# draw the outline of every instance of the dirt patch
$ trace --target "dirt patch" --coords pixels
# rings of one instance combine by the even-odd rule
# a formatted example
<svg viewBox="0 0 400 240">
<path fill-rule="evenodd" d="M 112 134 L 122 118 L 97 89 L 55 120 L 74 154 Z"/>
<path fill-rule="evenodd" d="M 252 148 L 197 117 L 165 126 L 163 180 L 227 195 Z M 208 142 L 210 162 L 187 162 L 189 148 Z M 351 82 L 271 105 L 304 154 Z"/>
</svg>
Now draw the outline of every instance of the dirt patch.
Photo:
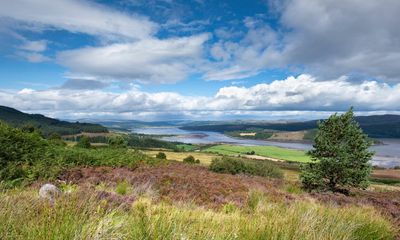
<svg viewBox="0 0 400 240">
<path fill-rule="evenodd" d="M 374 170 L 371 175 L 372 178 L 376 178 L 393 179 L 400 180 L 400 170 L 396 169 L 384 169 L 382 170 Z"/>
<path fill-rule="evenodd" d="M 125 181 L 129 182 L 135 189 L 143 186 L 147 186 L 157 192 L 160 199 L 171 201 L 176 201 L 193 202 L 198 205 L 214 208 L 219 207 L 229 202 L 233 202 L 238 206 L 243 206 L 247 201 L 248 194 L 250 190 L 255 189 L 264 193 L 273 199 L 284 201 L 293 199 L 290 195 L 279 191 L 278 187 L 282 185 L 283 181 L 263 178 L 240 175 L 219 174 L 208 171 L 207 168 L 200 166 L 195 166 L 179 163 L 169 163 L 171 164 L 154 167 L 149 167 L 143 166 L 133 171 L 125 168 L 119 168 L 97 167 L 74 169 L 66 171 L 60 176 L 60 180 L 86 187 L 94 187 L 97 185 L 105 183 L 110 186 L 115 186 L 117 182 Z"/>
<path fill-rule="evenodd" d="M 293 131 L 289 132 L 277 132 L 273 133 L 273 135 L 268 139 L 275 140 L 288 140 L 286 141 L 294 140 L 298 140 L 296 141 L 303 140 L 304 138 L 304 134 L 305 136 L 306 131 Z"/>
</svg>

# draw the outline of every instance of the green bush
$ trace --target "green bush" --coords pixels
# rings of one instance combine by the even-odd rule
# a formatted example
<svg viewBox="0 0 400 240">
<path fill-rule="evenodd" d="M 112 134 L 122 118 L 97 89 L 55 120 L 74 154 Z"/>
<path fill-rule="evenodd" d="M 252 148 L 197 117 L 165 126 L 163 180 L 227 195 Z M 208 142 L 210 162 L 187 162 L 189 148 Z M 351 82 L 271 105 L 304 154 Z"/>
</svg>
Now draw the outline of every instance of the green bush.
<svg viewBox="0 0 400 240">
<path fill-rule="evenodd" d="M 183 159 L 183 162 L 191 164 L 197 163 L 196 162 L 195 158 L 191 155 L 187 156 L 187 157 Z"/>
<path fill-rule="evenodd" d="M 245 160 L 233 158 L 224 157 L 220 159 L 213 159 L 210 165 L 209 170 L 220 173 L 228 173 L 233 175 L 242 173 L 243 174 L 253 175 L 266 177 L 279 178 L 283 178 L 283 173 L 281 169 L 268 162 L 260 161 L 249 160 Z"/>
<path fill-rule="evenodd" d="M 137 151 L 133 152 L 124 148 L 85 148 L 77 147 L 71 148 L 59 145 L 50 140 L 45 139 L 39 135 L 36 131 L 30 132 L 26 132 L 20 129 L 12 128 L 5 124 L 0 122 L 0 180 L 3 186 L 10 187 L 25 183 L 29 183 L 39 178 L 48 179 L 55 179 L 63 169 L 75 166 L 102 166 L 125 167 L 136 168 L 140 163 L 155 164 L 161 162 L 144 154 Z"/>
<path fill-rule="evenodd" d="M 127 147 L 128 143 L 126 139 L 123 136 L 117 135 L 108 138 L 108 143 L 110 147 L 119 148 L 123 148 Z"/>
<path fill-rule="evenodd" d="M 77 144 L 75 146 L 79 148 L 90 148 L 91 146 L 90 142 L 90 138 L 87 136 L 84 135 L 80 137 Z"/>
<path fill-rule="evenodd" d="M 49 144 L 49 143 L 40 136 L 36 131 L 30 132 L 10 127 L 0 121 L 0 180 L 7 181 L 19 182 L 26 178 L 33 179 L 37 177 L 37 174 L 33 165 L 44 167 L 48 161 L 46 150 Z"/>
<path fill-rule="evenodd" d="M 165 153 L 163 152 L 159 152 L 156 156 L 157 159 L 167 159 L 167 157 Z"/>
</svg>

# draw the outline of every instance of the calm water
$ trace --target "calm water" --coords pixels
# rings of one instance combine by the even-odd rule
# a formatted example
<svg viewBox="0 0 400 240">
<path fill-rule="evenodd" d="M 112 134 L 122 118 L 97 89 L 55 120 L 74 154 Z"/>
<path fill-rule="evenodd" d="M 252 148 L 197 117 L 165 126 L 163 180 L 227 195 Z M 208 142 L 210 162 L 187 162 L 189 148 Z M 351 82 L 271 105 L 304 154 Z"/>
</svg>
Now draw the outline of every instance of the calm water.
<svg viewBox="0 0 400 240">
<path fill-rule="evenodd" d="M 176 127 L 148 127 L 142 128 L 133 129 L 133 132 L 145 134 L 164 135 L 176 135 L 178 136 L 166 137 L 161 138 L 167 141 L 174 141 L 186 143 L 198 144 L 221 143 L 227 143 L 237 145 L 260 146 L 275 146 L 292 149 L 303 150 L 308 150 L 312 148 L 311 144 L 303 143 L 296 143 L 255 140 L 233 138 L 217 132 L 199 131 L 188 131 L 180 129 Z M 383 167 L 387 167 L 400 166 L 400 139 L 379 139 L 384 145 L 376 145 L 371 147 L 371 150 L 376 152 L 371 164 Z"/>
</svg>

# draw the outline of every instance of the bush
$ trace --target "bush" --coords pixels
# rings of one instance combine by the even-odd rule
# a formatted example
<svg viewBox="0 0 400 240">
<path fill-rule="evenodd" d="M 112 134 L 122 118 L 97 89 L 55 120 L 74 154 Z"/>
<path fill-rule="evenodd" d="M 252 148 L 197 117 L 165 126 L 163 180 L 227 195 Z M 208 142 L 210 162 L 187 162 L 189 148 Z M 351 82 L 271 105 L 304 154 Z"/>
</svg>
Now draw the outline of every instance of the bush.
<svg viewBox="0 0 400 240">
<path fill-rule="evenodd" d="M 61 146 L 41 137 L 36 131 L 32 132 L 26 132 L 20 129 L 12 128 L 5 124 L 0 122 L 0 184 L 7 187 L 12 187 L 25 183 L 29 183 L 39 178 L 48 179 L 55 179 L 61 171 L 66 168 L 76 166 L 101 166 L 126 167 L 135 168 L 141 163 L 155 164 L 161 162 L 137 151 L 133 152 L 123 148 L 106 148 L 90 149 L 77 147 L 71 148 Z"/>
<path fill-rule="evenodd" d="M 210 165 L 209 170 L 220 173 L 228 173 L 233 175 L 242 173 L 243 174 L 253 175 L 265 177 L 279 178 L 283 178 L 283 173 L 280 168 L 276 167 L 272 163 L 261 161 L 248 160 L 244 160 L 233 158 L 224 157 L 220 159 L 213 159 Z"/>
<path fill-rule="evenodd" d="M 108 143 L 110 147 L 119 148 L 123 148 L 127 147 L 128 143 L 126 139 L 122 136 L 118 135 L 114 136 L 113 136 L 109 138 L 108 139 Z"/>
<path fill-rule="evenodd" d="M 191 155 L 187 156 L 187 157 L 183 159 L 183 162 L 191 164 L 197 163 L 196 162 L 195 158 Z"/>
<path fill-rule="evenodd" d="M 0 181 L 13 181 L 13 183 L 21 182 L 24 178 L 35 179 L 38 175 L 33 166 L 37 163 L 41 163 L 38 165 L 45 167 L 48 161 L 46 150 L 49 144 L 46 140 L 45 140 L 35 131 L 30 132 L 10 127 L 0 121 Z"/>
<path fill-rule="evenodd" d="M 156 156 L 157 159 L 167 159 L 167 157 L 165 153 L 163 152 L 159 152 Z"/>
<path fill-rule="evenodd" d="M 86 148 L 86 149 L 91 147 L 90 140 L 91 139 L 87 136 L 84 135 L 80 137 L 77 144 L 75 146 L 79 148 Z"/>
</svg>

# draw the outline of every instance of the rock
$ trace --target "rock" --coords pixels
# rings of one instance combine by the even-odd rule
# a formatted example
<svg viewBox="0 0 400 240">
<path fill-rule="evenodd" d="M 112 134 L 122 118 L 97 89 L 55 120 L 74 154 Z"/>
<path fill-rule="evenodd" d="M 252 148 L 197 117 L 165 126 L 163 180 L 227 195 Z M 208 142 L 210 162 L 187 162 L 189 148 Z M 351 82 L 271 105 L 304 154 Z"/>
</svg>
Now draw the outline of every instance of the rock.
<svg viewBox="0 0 400 240">
<path fill-rule="evenodd" d="M 39 195 L 41 198 L 49 200 L 52 204 L 54 202 L 55 198 L 61 195 L 61 192 L 55 185 L 51 184 L 46 184 L 42 186 L 39 191 Z"/>
</svg>

